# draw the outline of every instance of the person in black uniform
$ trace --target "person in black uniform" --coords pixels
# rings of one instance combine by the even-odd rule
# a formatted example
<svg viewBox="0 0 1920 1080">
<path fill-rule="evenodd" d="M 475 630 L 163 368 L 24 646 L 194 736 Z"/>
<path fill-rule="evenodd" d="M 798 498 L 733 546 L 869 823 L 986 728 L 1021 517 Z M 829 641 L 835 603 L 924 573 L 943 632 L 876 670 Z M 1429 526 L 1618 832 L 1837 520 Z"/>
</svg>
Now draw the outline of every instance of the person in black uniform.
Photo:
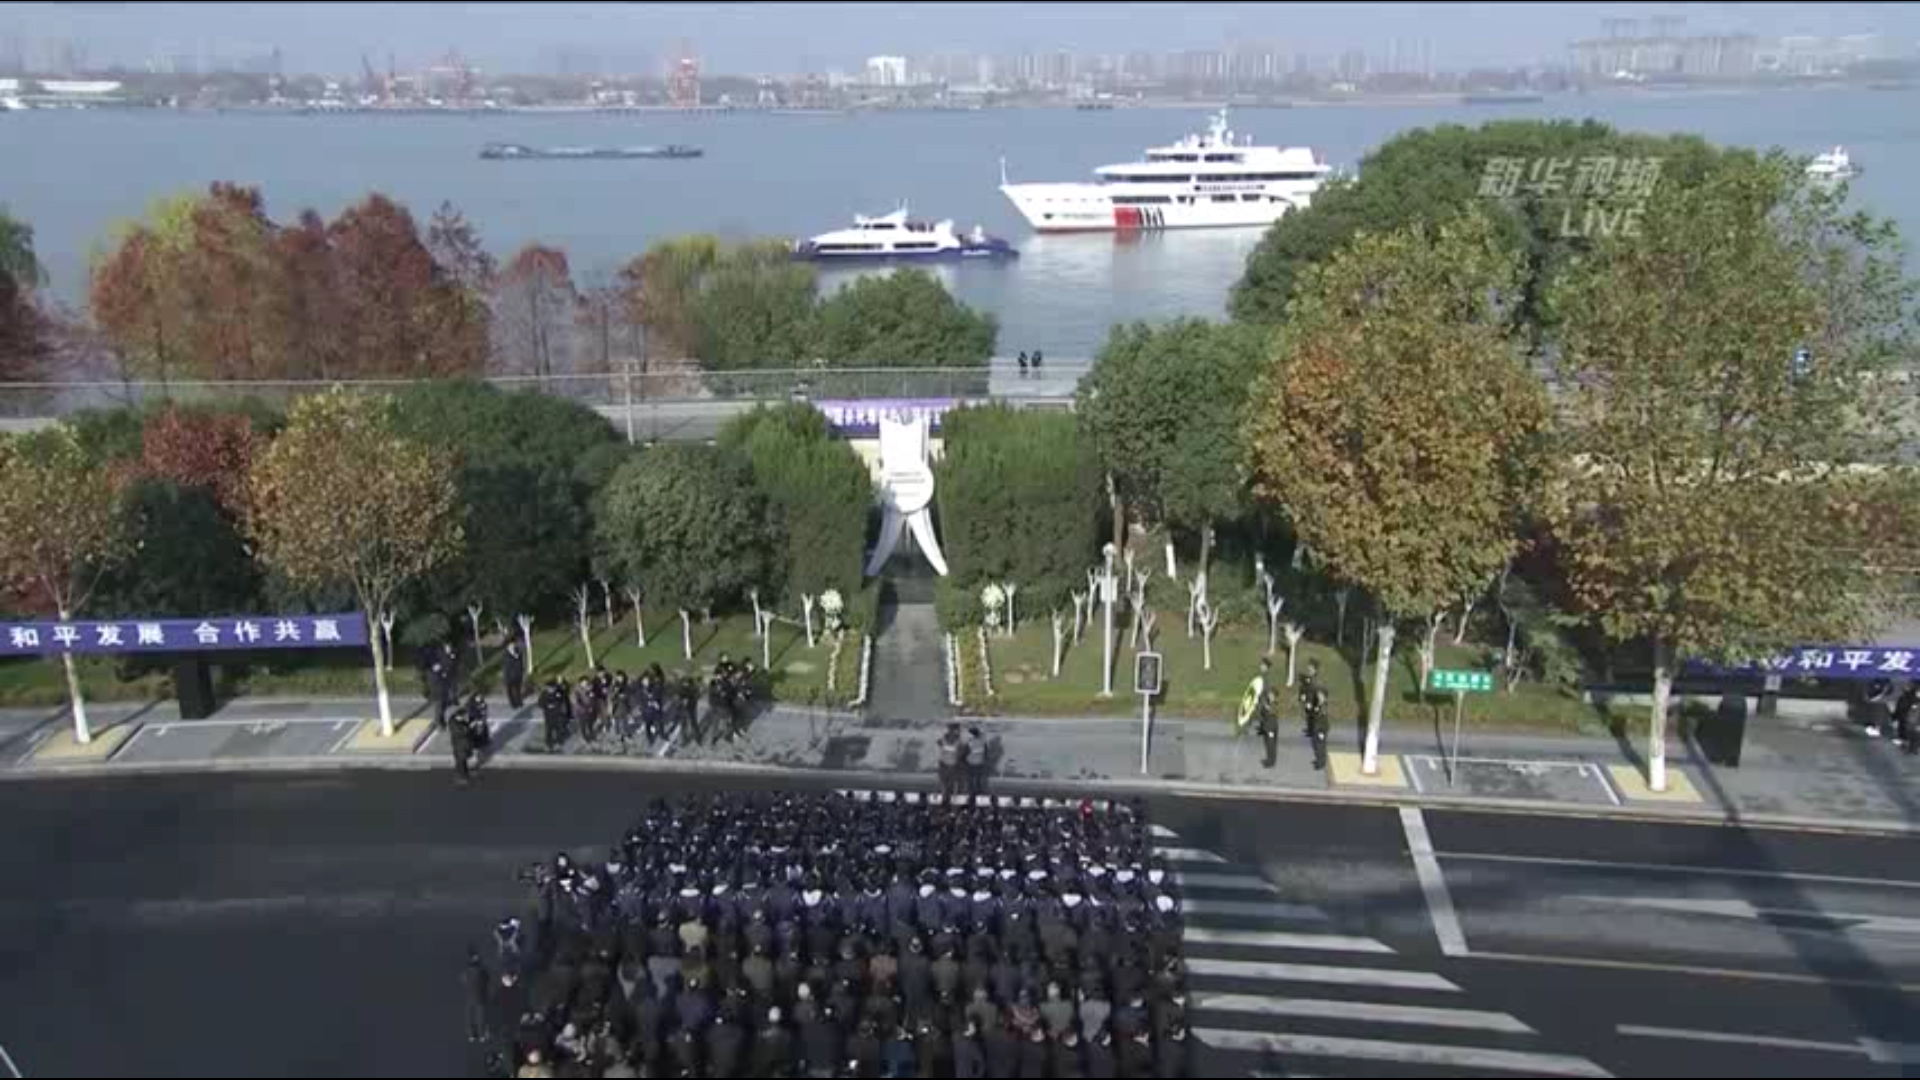
<svg viewBox="0 0 1920 1080">
<path fill-rule="evenodd" d="M 466 787 L 471 781 L 469 762 L 475 751 L 470 728 L 466 724 L 463 710 L 455 715 L 454 720 L 449 729 L 449 739 L 455 767 L 457 786 Z"/>
<path fill-rule="evenodd" d="M 1301 699 L 1314 756 L 1314 769 L 1325 770 L 1327 763 L 1327 747 L 1330 729 L 1329 707 L 1325 689 L 1316 682 L 1311 685 L 1302 684 Z"/>
<path fill-rule="evenodd" d="M 592 675 L 582 675 L 572 692 L 572 719 L 573 725 L 580 738 L 590 745 L 598 742 L 599 730 L 598 701 Z"/>
<path fill-rule="evenodd" d="M 1920 701 L 1920 680 L 1909 681 L 1897 698 L 1892 714 L 1895 731 L 1895 742 L 1909 755 L 1915 755 L 1920 749 L 1916 744 L 1914 716 L 1916 703 Z"/>
<path fill-rule="evenodd" d="M 1321 686 L 1321 669 L 1318 660 L 1309 660 L 1299 680 L 1298 696 L 1303 708 L 1302 727 L 1301 733 L 1303 737 L 1311 738 L 1312 733 L 1310 716 L 1306 715 L 1305 707 L 1308 700 Z"/>
<path fill-rule="evenodd" d="M 546 749 L 550 753 L 558 752 L 566 740 L 569 702 L 565 686 L 556 676 L 543 685 L 540 695 L 540 704 L 543 716 Z"/>
<path fill-rule="evenodd" d="M 466 967 L 462 975 L 463 986 L 466 992 L 466 1026 L 468 1042 L 481 1043 L 488 1037 L 489 1023 L 489 1005 L 492 980 L 477 950 L 470 948 Z"/>
<path fill-rule="evenodd" d="M 664 733 L 667 691 L 664 673 L 656 662 L 649 667 L 640 679 L 640 709 L 645 738 L 648 743 L 658 741 Z"/>
<path fill-rule="evenodd" d="M 520 640 L 516 637 L 508 642 L 501 663 L 502 678 L 511 708 L 516 712 L 523 707 L 527 664 Z"/>
<path fill-rule="evenodd" d="M 1279 736 L 1279 721 L 1275 704 L 1275 690 L 1272 683 L 1271 660 L 1262 658 L 1260 665 L 1261 678 L 1263 689 L 1260 699 L 1256 704 L 1256 715 L 1255 722 L 1265 747 L 1265 767 L 1272 769 L 1277 763 Z"/>
<path fill-rule="evenodd" d="M 702 731 L 699 714 L 700 688 L 696 677 L 690 672 L 682 677 L 678 690 L 680 713 L 680 726 L 686 742 L 691 745 L 696 745 L 702 741 Z"/>
</svg>

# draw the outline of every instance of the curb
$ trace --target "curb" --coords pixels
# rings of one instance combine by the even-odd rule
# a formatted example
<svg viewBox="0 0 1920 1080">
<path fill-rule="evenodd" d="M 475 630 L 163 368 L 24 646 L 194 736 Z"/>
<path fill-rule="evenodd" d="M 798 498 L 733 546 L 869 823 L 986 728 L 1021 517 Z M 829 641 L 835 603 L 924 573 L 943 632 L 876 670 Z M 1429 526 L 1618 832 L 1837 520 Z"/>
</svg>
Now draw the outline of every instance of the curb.
<svg viewBox="0 0 1920 1080">
<path fill-rule="evenodd" d="M 1417 808 L 1511 814 L 1517 816 L 1620 820 L 1649 824 L 1733 827 L 1877 837 L 1920 837 L 1920 823 L 1810 818 L 1790 815 L 1750 814 L 1715 808 L 1576 807 L 1544 801 L 1378 791 L 1351 791 L 1289 787 L 1257 787 L 1139 778 L 1087 780 L 1007 777 L 994 780 L 995 789 L 1013 794 L 1042 791 L 1201 798 L 1221 800 Z M 854 770 L 803 769 L 754 763 L 608 756 L 513 754 L 487 761 L 480 770 L 547 772 L 585 771 L 780 779 L 853 788 L 879 787 L 932 790 L 938 786 L 931 775 Z M 347 772 L 451 772 L 451 764 L 434 758 L 389 755 L 352 758 L 333 756 L 217 761 L 63 765 L 0 769 L 0 784 L 115 777 Z"/>
</svg>

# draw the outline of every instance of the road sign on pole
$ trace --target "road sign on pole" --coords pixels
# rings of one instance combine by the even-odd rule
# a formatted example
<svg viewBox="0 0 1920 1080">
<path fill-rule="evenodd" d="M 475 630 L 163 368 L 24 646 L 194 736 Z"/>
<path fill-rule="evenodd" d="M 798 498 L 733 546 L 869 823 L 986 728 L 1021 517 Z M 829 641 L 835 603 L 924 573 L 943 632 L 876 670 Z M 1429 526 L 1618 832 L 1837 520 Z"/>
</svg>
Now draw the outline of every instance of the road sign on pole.
<svg viewBox="0 0 1920 1080">
<path fill-rule="evenodd" d="M 1448 768 L 1448 781 L 1450 786 L 1456 781 L 1460 736 L 1463 723 L 1465 697 L 1468 692 L 1490 692 L 1492 688 L 1492 673 L 1467 670 L 1435 669 L 1429 673 L 1428 690 L 1452 692 L 1456 697 L 1455 726 Z"/>
<path fill-rule="evenodd" d="M 1428 690 L 1447 692 L 1490 692 L 1493 687 L 1493 678 L 1491 672 L 1447 669 L 1435 669 L 1430 672 L 1428 683 Z"/>
</svg>

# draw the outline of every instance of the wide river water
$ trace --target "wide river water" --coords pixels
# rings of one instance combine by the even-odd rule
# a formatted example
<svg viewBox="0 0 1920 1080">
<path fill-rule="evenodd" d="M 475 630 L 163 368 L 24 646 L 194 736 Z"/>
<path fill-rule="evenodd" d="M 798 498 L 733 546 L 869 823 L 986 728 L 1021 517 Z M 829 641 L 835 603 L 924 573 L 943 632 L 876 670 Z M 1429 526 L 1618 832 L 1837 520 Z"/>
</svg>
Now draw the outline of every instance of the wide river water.
<svg viewBox="0 0 1920 1080">
<path fill-rule="evenodd" d="M 729 236 L 814 234 L 905 203 L 918 215 L 984 226 L 1015 241 L 1023 256 L 1007 265 L 942 266 L 938 271 L 960 297 L 999 316 L 1002 352 L 1038 347 L 1059 359 L 1091 356 L 1116 321 L 1219 314 L 1259 230 L 1195 231 L 1133 236 L 1032 236 L 996 190 L 1002 157 L 1016 180 L 1072 180 L 1204 127 L 1205 111 L 1197 108 L 1085 112 L 1066 109 L 816 116 L 747 114 L 717 115 L 296 116 L 95 111 L 0 114 L 0 201 L 31 224 L 57 293 L 72 300 L 82 294 L 88 256 L 117 221 L 137 214 L 154 197 L 223 180 L 260 186 L 275 217 L 287 220 L 309 205 L 329 215 L 373 189 L 407 202 L 422 220 L 444 199 L 460 207 L 502 255 L 533 239 L 564 246 L 580 277 L 609 271 L 661 236 L 703 230 Z M 1522 105 L 1243 109 L 1233 126 L 1259 141 L 1311 146 L 1333 164 L 1353 168 L 1367 151 L 1407 128 L 1515 117 L 1595 117 L 1631 130 L 1696 132 L 1718 142 L 1812 153 L 1843 143 L 1866 170 L 1853 189 L 1862 204 L 1897 221 L 1908 238 L 1920 237 L 1920 187 L 1899 179 L 1920 174 L 1920 91 L 1843 90 L 1710 95 L 1569 97 Z M 682 161 L 491 162 L 476 157 L 488 140 L 547 145 L 687 142 L 705 148 L 705 158 Z"/>
</svg>

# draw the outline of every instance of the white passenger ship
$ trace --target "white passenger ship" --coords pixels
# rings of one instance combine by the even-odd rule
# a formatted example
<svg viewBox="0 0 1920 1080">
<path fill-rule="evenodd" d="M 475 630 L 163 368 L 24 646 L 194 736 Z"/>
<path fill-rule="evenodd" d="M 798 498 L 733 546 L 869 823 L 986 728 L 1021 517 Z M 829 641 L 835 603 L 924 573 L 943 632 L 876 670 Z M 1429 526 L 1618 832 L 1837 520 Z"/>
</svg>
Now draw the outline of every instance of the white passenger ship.
<svg viewBox="0 0 1920 1080">
<path fill-rule="evenodd" d="M 1040 183 L 1008 183 L 1003 160 L 1001 191 L 1036 231 L 1045 232 L 1268 226 L 1292 209 L 1306 207 L 1332 170 L 1310 148 L 1259 146 L 1231 131 L 1225 110 L 1213 117 L 1206 133 L 1189 136 L 1173 145 L 1149 149 L 1144 161 L 1099 167 L 1096 182 Z"/>
</svg>

